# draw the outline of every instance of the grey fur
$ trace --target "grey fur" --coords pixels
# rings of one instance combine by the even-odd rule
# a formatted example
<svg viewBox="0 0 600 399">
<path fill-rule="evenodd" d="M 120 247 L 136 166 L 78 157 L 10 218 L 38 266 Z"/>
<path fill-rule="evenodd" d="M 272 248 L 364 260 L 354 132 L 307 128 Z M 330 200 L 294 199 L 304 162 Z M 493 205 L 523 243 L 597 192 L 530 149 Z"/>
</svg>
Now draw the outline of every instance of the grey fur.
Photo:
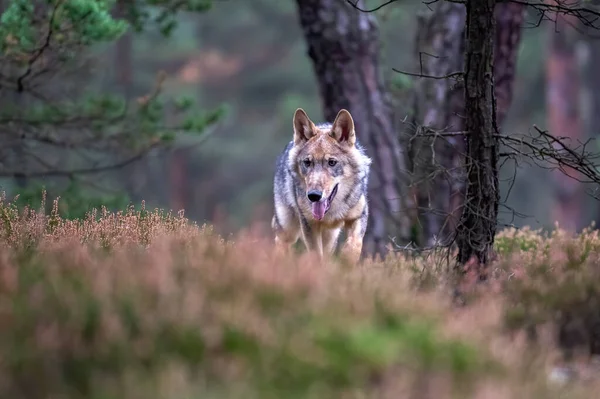
<svg viewBox="0 0 600 399">
<path fill-rule="evenodd" d="M 309 250 L 317 250 L 321 256 L 335 246 L 341 229 L 346 227 L 352 235 L 353 246 L 362 247 L 362 239 L 366 231 L 368 214 L 367 190 L 371 161 L 357 139 L 353 150 L 343 152 L 345 157 L 334 166 L 328 166 L 332 177 L 340 180 L 338 193 L 331 203 L 331 207 L 321 222 L 317 220 L 306 209 L 310 209 L 310 203 L 307 198 L 302 176 L 298 173 L 303 166 L 304 157 L 308 156 L 305 144 L 295 146 L 293 141 L 289 142 L 277 159 L 274 177 L 274 200 L 275 208 L 272 225 L 278 240 L 286 244 L 293 244 L 300 236 Z M 321 131 L 330 133 L 333 123 L 323 123 L 315 126 Z M 344 163 L 350 168 L 350 175 L 344 175 Z"/>
</svg>

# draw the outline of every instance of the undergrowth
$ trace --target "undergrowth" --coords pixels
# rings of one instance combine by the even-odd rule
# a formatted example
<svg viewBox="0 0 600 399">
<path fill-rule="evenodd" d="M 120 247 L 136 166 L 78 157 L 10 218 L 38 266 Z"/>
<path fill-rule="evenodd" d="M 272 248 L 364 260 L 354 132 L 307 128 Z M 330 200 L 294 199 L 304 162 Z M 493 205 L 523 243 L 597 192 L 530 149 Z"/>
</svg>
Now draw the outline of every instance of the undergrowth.
<svg viewBox="0 0 600 399">
<path fill-rule="evenodd" d="M 394 256 L 384 263 L 369 262 L 351 267 L 336 259 L 322 263 L 312 254 L 283 255 L 273 250 L 270 239 L 240 232 L 233 240 L 223 240 L 207 226 L 199 226 L 179 215 L 143 208 L 114 213 L 100 209 L 77 221 L 61 218 L 56 200 L 51 212 L 19 208 L 2 197 L 0 205 L 0 397 L 15 398 L 338 398 L 527 398 L 589 397 L 594 387 L 584 383 L 559 389 L 547 382 L 545 372 L 562 340 L 525 341 L 522 331 L 555 330 L 557 338 L 565 325 L 577 324 L 580 334 L 565 347 L 589 347 L 594 339 L 594 323 L 598 320 L 600 240 L 592 229 L 572 238 L 559 231 L 546 236 L 534 231 L 502 231 L 496 242 L 499 257 L 492 266 L 493 281 L 476 289 L 475 300 L 462 308 L 451 305 L 445 269 L 438 266 L 441 259 Z M 428 290 L 417 289 L 426 277 Z"/>
</svg>

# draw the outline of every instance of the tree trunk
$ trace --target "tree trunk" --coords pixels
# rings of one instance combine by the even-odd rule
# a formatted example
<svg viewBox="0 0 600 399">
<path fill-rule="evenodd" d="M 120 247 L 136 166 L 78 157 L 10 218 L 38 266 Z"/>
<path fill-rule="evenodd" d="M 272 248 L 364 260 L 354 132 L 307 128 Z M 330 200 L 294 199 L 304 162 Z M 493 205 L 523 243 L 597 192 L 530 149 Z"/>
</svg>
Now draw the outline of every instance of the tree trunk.
<svg viewBox="0 0 600 399">
<path fill-rule="evenodd" d="M 500 128 L 504 122 L 512 101 L 518 51 L 522 31 L 521 27 L 525 14 L 525 7 L 523 4 L 509 3 L 498 3 L 495 8 L 496 30 L 495 39 L 494 62 L 494 80 L 496 100 L 496 124 Z"/>
<path fill-rule="evenodd" d="M 465 140 L 462 135 L 440 136 L 436 133 L 459 132 L 464 130 L 464 92 L 462 79 L 458 76 L 453 78 L 441 79 L 434 79 L 427 77 L 419 77 L 415 79 L 414 93 L 415 97 L 414 114 L 415 124 L 421 127 L 411 146 L 411 152 L 413 183 L 417 191 L 417 197 L 420 231 L 417 244 L 431 246 L 437 242 L 446 243 L 454 230 L 457 220 L 455 206 L 460 205 L 464 188 L 463 165 Z M 429 16 L 419 15 L 416 43 L 416 67 L 419 74 L 440 77 L 463 71 L 464 45 L 465 7 L 461 4 L 443 2 L 432 4 L 425 12 Z"/>
<path fill-rule="evenodd" d="M 170 207 L 175 213 L 186 208 L 189 193 L 187 181 L 187 152 L 183 149 L 175 149 L 171 154 L 169 165 L 170 202 Z"/>
<path fill-rule="evenodd" d="M 4 142 L 0 151 L 0 157 L 4 163 L 13 165 L 13 168 L 19 172 L 14 177 L 14 182 L 17 192 L 21 193 L 29 184 L 29 180 L 25 175 L 29 165 L 27 161 L 27 143 L 26 139 L 14 140 L 6 140 L 5 132 L 0 132 L 0 140 Z M 0 107 L 7 105 L 14 107 L 23 108 L 26 104 L 23 94 L 0 86 Z M 0 16 L 11 3 L 5 0 L 0 0 Z M 11 72 L 8 76 L 15 76 Z"/>
<path fill-rule="evenodd" d="M 118 39 L 114 48 L 114 78 L 117 86 L 116 90 L 122 94 L 127 101 L 132 100 L 134 84 L 133 73 L 133 35 L 131 31 L 128 31 Z M 142 192 L 147 180 L 145 174 L 147 170 L 146 166 L 147 158 L 143 157 L 122 169 L 122 183 L 125 187 L 131 200 L 137 203 L 143 200 Z M 113 17 L 121 19 L 129 19 L 128 8 L 129 4 L 127 0 L 118 0 L 113 11 Z"/>
<path fill-rule="evenodd" d="M 116 41 L 114 57 L 115 75 L 115 79 L 118 86 L 118 90 L 129 100 L 131 96 L 131 91 L 133 84 L 133 65 L 132 67 L 133 37 L 131 31 L 128 31 Z M 128 19 L 129 17 L 127 8 L 128 4 L 126 0 L 118 0 L 112 13 L 114 18 L 123 19 Z"/>
<path fill-rule="evenodd" d="M 585 24 L 579 23 L 579 28 L 586 33 L 581 44 L 584 51 L 579 52 L 580 56 L 580 62 L 582 73 L 582 97 L 583 101 L 581 102 L 582 118 L 585 134 L 585 140 L 591 139 L 596 141 L 600 140 L 600 74 L 597 73 L 600 69 L 600 41 L 598 38 L 598 30 L 594 27 L 582 26 Z M 596 227 L 600 226 L 600 202 L 595 198 L 589 198 L 589 207 L 587 203 L 585 208 L 594 209 L 590 217 L 596 221 Z M 600 11 L 600 0 L 592 0 L 588 7 L 596 12 Z M 593 20 L 595 16 L 585 12 L 584 17 Z"/>
<path fill-rule="evenodd" d="M 466 9 L 465 91 L 465 125 L 467 133 L 467 148 L 466 169 L 468 173 L 466 196 L 462 214 L 457 228 L 458 260 L 459 264 L 465 264 L 474 256 L 480 265 L 486 265 L 492 249 L 496 232 L 499 198 L 498 165 L 498 148 L 493 71 L 494 39 L 496 31 L 496 22 L 494 16 L 494 7 L 497 0 L 466 0 Z"/>
<path fill-rule="evenodd" d="M 548 26 L 549 42 L 549 53 L 546 66 L 547 88 L 546 95 L 549 133 L 557 137 L 565 137 L 573 147 L 582 139 L 582 123 L 579 111 L 580 97 L 580 77 L 575 49 L 575 44 L 577 37 L 577 32 L 567 25 L 577 26 L 578 18 L 574 15 L 567 15 L 560 13 L 554 13 L 556 22 Z M 581 211 L 583 203 L 583 193 L 582 186 L 571 177 L 577 176 L 577 170 L 565 167 L 566 174 L 558 170 L 553 172 L 555 180 L 556 203 L 551 213 L 553 221 L 557 221 L 561 228 L 573 232 L 579 228 L 581 221 Z M 557 2 L 550 0 L 551 4 Z"/>
<path fill-rule="evenodd" d="M 462 210 L 466 185 L 464 166 L 465 150 L 465 138 L 460 135 L 435 137 L 435 132 L 464 132 L 464 81 L 455 78 L 437 79 L 423 77 L 416 80 L 415 92 L 416 96 L 415 113 L 416 125 L 422 125 L 421 134 L 413 142 L 412 154 L 413 170 L 418 193 L 419 214 L 422 227 L 420 245 L 432 245 L 437 241 L 443 244 L 449 242 L 454 232 Z M 444 76 L 463 70 L 464 46 L 465 9 L 463 4 L 443 2 L 430 5 L 429 18 L 420 18 L 417 39 L 417 72 L 430 76 Z M 496 114 L 497 126 L 502 124 L 511 105 L 517 58 L 525 7 L 520 4 L 500 3 L 495 6 L 496 32 L 495 36 L 494 67 L 495 93 L 497 97 Z"/>
<path fill-rule="evenodd" d="M 363 255 L 385 257 L 389 236 L 394 236 L 402 242 L 409 235 L 405 203 L 405 156 L 400 145 L 387 92 L 379 66 L 379 32 L 372 14 L 361 12 L 343 0 L 297 0 L 300 21 L 319 86 L 325 119 L 331 122 L 342 107 L 350 111 L 355 121 L 357 136 L 373 160 L 368 190 L 369 200 L 369 219 L 363 247 Z"/>
</svg>

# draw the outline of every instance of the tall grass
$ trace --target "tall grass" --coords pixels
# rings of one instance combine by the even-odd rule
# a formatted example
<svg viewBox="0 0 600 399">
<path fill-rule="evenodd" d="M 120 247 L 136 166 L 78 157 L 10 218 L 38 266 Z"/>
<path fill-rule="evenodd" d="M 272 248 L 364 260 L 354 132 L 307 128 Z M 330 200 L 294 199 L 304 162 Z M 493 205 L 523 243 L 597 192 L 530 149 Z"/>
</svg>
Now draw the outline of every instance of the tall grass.
<svg viewBox="0 0 600 399">
<path fill-rule="evenodd" d="M 546 372 L 559 351 L 553 333 L 565 321 L 555 315 L 567 312 L 590 338 L 594 327 L 585 323 L 596 311 L 597 268 L 600 240 L 593 230 L 572 238 L 559 231 L 548 237 L 536 232 L 503 231 L 497 238 L 499 258 L 492 267 L 492 283 L 474 289 L 472 300 L 461 308 L 452 305 L 440 256 L 392 257 L 384 263 L 372 262 L 351 266 L 335 259 L 321 263 L 313 254 L 283 255 L 273 250 L 270 239 L 242 232 L 227 242 L 205 226 L 198 226 L 179 215 L 133 208 L 121 213 L 94 211 L 81 221 L 61 218 L 56 201 L 50 213 L 19 208 L 2 197 L 0 207 L 0 396 L 8 398 L 399 398 L 525 398 L 592 397 L 594 386 L 582 380 L 560 389 L 546 381 Z M 585 346 L 591 339 L 571 339 L 570 347 Z"/>
</svg>

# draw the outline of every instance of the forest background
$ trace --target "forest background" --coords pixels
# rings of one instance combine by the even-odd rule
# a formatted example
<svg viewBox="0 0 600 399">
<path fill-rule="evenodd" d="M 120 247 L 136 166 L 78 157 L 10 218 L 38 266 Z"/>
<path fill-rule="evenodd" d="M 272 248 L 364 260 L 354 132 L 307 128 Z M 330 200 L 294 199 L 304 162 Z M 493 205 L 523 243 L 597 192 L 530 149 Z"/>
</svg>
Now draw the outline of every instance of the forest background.
<svg viewBox="0 0 600 399">
<path fill-rule="evenodd" d="M 121 145 L 81 145 L 77 152 L 69 144 L 45 146 L 21 140 L 3 147 L 4 156 L 16 166 L 4 168 L 0 185 L 11 196 L 21 193 L 21 203 L 39 201 L 42 186 L 51 198 L 62 196 L 61 213 L 80 218 L 90 207 L 105 203 L 112 211 L 143 200 L 148 208 L 185 209 L 186 218 L 215 225 L 215 230 L 226 235 L 253 224 L 267 228 L 272 210 L 272 179 L 276 157 L 292 136 L 291 118 L 296 107 L 304 108 L 315 121 L 325 120 L 317 81 L 299 19 L 296 2 L 275 0 L 217 0 L 192 4 L 198 11 L 187 11 L 183 6 L 169 18 L 162 18 L 164 7 L 144 7 L 146 22 L 142 30 L 127 29 L 113 40 L 98 41 L 82 52 L 79 66 L 42 83 L 49 94 L 71 86 L 65 98 L 76 101 L 85 93 L 101 93 L 105 96 L 120 96 L 133 104 L 153 91 L 161 75 L 160 96 L 165 105 L 159 123 L 182 123 L 173 104 L 186 104 L 199 121 L 199 135 L 161 137 L 171 144 L 115 158 Z M 558 25 L 550 19 L 538 24 L 539 12 L 533 7 L 526 8 L 516 54 L 516 69 L 512 99 L 502 126 L 503 134 L 528 134 L 533 125 L 582 142 L 597 135 L 598 100 L 593 94 L 600 81 L 593 71 L 600 69 L 600 46 L 593 36 L 578 34 L 577 23 Z M 501 163 L 500 224 L 552 228 L 556 220 L 563 226 L 579 230 L 600 217 L 597 200 L 585 194 L 583 185 L 554 172 L 521 161 L 516 175 L 514 162 Z M 396 1 L 370 14 L 380 30 L 380 67 L 398 128 L 398 140 L 405 140 L 415 133 L 413 92 L 417 78 L 394 70 L 418 73 L 418 15 L 427 17 L 433 11 L 421 1 Z M 36 101 L 5 86 L 3 101 L 26 107 Z M 113 15 L 130 15 L 125 2 L 110 9 Z M 69 140 L 77 136 L 77 127 L 58 127 L 70 129 Z M 54 173 L 63 170 L 85 169 L 86 173 Z M 123 161 L 123 167 L 103 169 L 102 165 L 113 165 Z M 380 4 L 375 1 L 365 1 L 365 9 Z M 130 136 L 143 135 L 137 124 Z"/>
</svg>

